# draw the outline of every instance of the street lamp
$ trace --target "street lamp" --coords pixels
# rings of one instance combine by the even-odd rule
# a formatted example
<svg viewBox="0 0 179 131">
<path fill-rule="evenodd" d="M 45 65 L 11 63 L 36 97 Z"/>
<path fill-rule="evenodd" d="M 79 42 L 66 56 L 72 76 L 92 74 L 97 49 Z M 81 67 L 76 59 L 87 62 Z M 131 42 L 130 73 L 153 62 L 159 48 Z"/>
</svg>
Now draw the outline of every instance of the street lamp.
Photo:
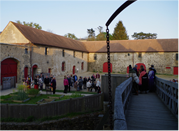
<svg viewBox="0 0 179 131">
<path fill-rule="evenodd" d="M 113 120 L 112 115 L 112 100 L 111 85 L 111 76 L 110 71 L 111 73 L 110 64 L 110 49 L 109 42 L 110 44 L 109 37 L 109 31 L 108 27 L 115 17 L 123 10 L 128 6 L 137 0 L 129 0 L 127 1 L 121 6 L 117 9 L 109 19 L 106 24 L 106 34 L 107 42 L 106 40 L 107 44 L 107 53 L 108 57 L 107 55 L 108 63 L 108 81 L 109 97 L 109 110 L 110 126 L 111 131 L 113 128 L 113 123 L 112 125 Z"/>
</svg>

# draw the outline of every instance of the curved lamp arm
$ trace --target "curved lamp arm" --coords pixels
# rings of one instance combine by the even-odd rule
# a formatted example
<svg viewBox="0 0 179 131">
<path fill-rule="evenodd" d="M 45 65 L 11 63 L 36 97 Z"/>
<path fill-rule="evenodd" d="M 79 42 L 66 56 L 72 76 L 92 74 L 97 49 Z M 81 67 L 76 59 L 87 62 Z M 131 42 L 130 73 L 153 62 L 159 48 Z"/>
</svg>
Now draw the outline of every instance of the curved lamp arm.
<svg viewBox="0 0 179 131">
<path fill-rule="evenodd" d="M 106 26 L 109 26 L 110 24 L 117 15 L 128 6 L 137 0 L 129 0 L 127 1 L 121 6 L 117 9 L 109 19 L 106 24 Z"/>
</svg>

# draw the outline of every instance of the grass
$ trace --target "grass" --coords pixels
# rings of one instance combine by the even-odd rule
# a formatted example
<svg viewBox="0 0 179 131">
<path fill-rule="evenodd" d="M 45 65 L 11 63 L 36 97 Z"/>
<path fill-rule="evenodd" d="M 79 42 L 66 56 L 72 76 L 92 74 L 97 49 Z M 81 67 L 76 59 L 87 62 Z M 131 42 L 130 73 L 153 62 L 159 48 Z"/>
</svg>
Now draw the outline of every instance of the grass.
<svg viewBox="0 0 179 131">
<path fill-rule="evenodd" d="M 63 95 L 56 95 L 58 94 L 50 95 L 51 94 L 47 95 L 43 94 L 41 95 L 37 97 L 38 96 L 34 97 L 31 97 L 31 99 L 29 101 L 21 103 L 13 102 L 11 100 L 5 101 L 1 101 L 1 103 L 18 104 L 37 104 L 35 103 L 42 99 L 48 99 L 49 96 L 55 97 L 59 97 Z M 65 96 L 60 99 L 56 99 L 55 101 L 66 100 L 67 99 L 79 97 L 82 97 L 82 95 L 80 96 L 79 94 L 78 96 L 72 95 L 69 95 Z M 0 96 L 0 99 L 6 99 L 11 97 L 13 96 L 7 95 L 3 96 Z M 14 94 L 13 92 L 12 94 Z"/>
<path fill-rule="evenodd" d="M 13 96 L 7 95 L 3 96 L 0 96 L 0 99 L 6 99 L 11 97 Z"/>
<path fill-rule="evenodd" d="M 46 117 L 39 119 L 35 119 L 35 117 L 31 116 L 26 119 L 20 118 L 1 118 L 1 122 L 34 122 L 32 121 L 40 122 L 52 120 L 57 120 L 63 118 L 71 118 L 76 116 L 83 115 L 87 114 L 94 113 L 102 111 L 103 110 L 97 110 L 99 111 L 95 111 L 91 112 L 93 111 L 85 112 L 71 113 L 65 114 L 67 115 L 58 116 L 50 117 Z"/>
<path fill-rule="evenodd" d="M 82 94 L 98 94 L 95 92 L 85 92 L 79 91 L 78 92 Z M 64 92 L 64 90 L 56 90 L 56 92 Z M 67 93 L 76 93 L 77 91 L 70 91 L 70 92 Z M 42 91 L 46 91 L 44 88 Z"/>
</svg>

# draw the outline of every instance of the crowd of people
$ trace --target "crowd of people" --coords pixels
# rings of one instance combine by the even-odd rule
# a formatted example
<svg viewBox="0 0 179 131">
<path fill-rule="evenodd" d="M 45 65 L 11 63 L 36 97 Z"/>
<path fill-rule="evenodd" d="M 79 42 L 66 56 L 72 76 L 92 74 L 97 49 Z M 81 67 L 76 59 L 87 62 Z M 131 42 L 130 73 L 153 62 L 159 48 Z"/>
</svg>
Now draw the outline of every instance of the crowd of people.
<svg viewBox="0 0 179 131">
<path fill-rule="evenodd" d="M 44 79 L 44 74 L 43 76 L 41 72 L 40 76 L 38 75 L 35 76 L 34 81 L 35 82 L 33 82 L 31 77 L 28 75 L 27 78 L 24 78 L 23 83 L 23 84 L 27 86 L 27 88 L 31 89 L 31 87 L 34 83 L 34 89 L 39 89 L 39 86 L 41 91 L 43 88 L 43 84 L 45 85 L 45 89 L 49 89 L 54 92 L 52 93 L 55 94 L 56 88 L 56 80 L 54 76 L 52 76 L 52 73 L 49 78 L 47 74 L 45 78 Z"/>
<path fill-rule="evenodd" d="M 64 82 L 63 80 L 64 86 L 64 93 L 68 93 L 66 92 L 69 91 L 69 93 L 71 88 L 75 88 L 77 92 L 78 91 L 85 89 L 92 91 L 94 88 L 95 90 L 95 92 L 100 93 L 101 91 L 101 85 L 100 74 L 98 74 L 98 71 L 96 75 L 93 74 L 90 78 L 90 76 L 88 77 L 85 76 L 84 79 L 81 75 L 78 80 L 78 76 L 76 74 L 72 75 L 73 74 L 65 76 L 64 77 Z"/>
<path fill-rule="evenodd" d="M 137 66 L 136 64 L 134 68 L 131 67 L 131 65 L 129 65 L 129 73 L 133 73 L 136 74 L 134 78 L 133 87 L 133 91 L 134 91 L 136 95 L 138 95 L 138 91 L 139 89 L 141 94 L 144 90 L 146 94 L 148 91 L 153 92 L 155 91 L 155 84 L 154 86 L 155 78 L 156 71 L 153 64 L 152 66 L 151 64 L 151 68 L 150 66 L 148 73 L 147 73 L 145 68 L 144 70 L 144 66 L 141 65 L 139 69 L 137 71 Z"/>
</svg>

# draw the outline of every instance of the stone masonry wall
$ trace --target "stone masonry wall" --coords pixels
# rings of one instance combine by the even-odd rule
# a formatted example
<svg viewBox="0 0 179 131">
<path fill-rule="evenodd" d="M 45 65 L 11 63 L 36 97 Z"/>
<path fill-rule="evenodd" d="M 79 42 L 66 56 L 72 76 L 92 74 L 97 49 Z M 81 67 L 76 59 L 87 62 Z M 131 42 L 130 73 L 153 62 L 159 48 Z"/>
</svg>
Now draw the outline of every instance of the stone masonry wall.
<svg viewBox="0 0 179 131">
<path fill-rule="evenodd" d="M 25 54 L 25 48 L 30 48 L 27 46 L 22 46 L 20 45 L 18 46 L 10 44 L 1 44 L 0 59 L 1 62 L 6 59 L 9 58 L 14 59 L 17 63 L 17 82 L 21 82 L 21 81 L 24 76 L 24 69 L 25 67 L 30 67 L 30 54 L 28 49 L 28 54 Z M 29 70 L 30 73 L 30 69 L 28 68 Z"/>
<path fill-rule="evenodd" d="M 146 53 L 142 52 L 141 54 L 141 58 L 138 57 L 139 53 L 111 53 L 110 59 L 112 64 L 112 72 L 127 72 L 127 66 L 132 65 L 132 66 L 138 63 L 144 63 L 146 66 L 147 72 L 148 70 L 148 69 L 151 65 L 155 65 L 154 66 L 157 71 L 157 73 L 160 73 L 173 74 L 173 67 L 178 66 L 178 62 L 176 59 L 176 54 L 178 54 L 178 52 L 156 52 Z M 105 53 L 89 53 L 89 71 L 103 71 L 103 65 L 106 61 L 107 63 L 107 54 Z M 97 54 L 97 60 L 94 60 L 94 54 Z M 171 69 L 166 69 L 166 67 L 171 67 Z"/>
</svg>

